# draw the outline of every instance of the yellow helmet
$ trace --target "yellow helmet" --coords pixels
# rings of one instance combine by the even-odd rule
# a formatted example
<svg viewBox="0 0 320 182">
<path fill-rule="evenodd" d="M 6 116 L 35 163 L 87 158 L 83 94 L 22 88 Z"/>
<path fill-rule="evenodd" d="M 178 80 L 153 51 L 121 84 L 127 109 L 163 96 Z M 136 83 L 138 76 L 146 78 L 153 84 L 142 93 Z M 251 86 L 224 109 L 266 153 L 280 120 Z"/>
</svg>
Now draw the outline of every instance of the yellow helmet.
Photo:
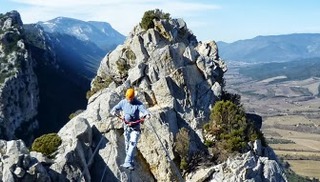
<svg viewBox="0 0 320 182">
<path fill-rule="evenodd" d="M 125 95 L 127 99 L 133 99 L 135 95 L 134 89 L 133 88 L 129 88 L 126 92 L 126 95 Z"/>
</svg>

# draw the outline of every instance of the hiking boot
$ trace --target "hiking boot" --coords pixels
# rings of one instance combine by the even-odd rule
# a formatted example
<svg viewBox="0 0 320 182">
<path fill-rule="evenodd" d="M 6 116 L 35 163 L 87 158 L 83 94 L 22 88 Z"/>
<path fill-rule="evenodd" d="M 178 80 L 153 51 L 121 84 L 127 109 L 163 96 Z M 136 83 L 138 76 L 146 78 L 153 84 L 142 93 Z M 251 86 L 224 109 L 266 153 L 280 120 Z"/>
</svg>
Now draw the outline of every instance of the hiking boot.
<svg viewBox="0 0 320 182">
<path fill-rule="evenodd" d="M 121 166 L 122 167 L 130 170 L 134 170 L 134 166 L 133 166 L 129 163 L 125 163 L 119 166 Z"/>
</svg>

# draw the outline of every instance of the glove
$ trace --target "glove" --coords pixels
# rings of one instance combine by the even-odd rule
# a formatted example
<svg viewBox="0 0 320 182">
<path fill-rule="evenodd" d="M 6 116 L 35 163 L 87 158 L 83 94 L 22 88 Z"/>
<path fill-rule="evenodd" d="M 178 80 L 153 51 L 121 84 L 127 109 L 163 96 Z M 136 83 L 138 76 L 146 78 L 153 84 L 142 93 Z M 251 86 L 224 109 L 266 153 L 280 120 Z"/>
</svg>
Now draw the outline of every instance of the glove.
<svg viewBox="0 0 320 182">
<path fill-rule="evenodd" d="M 109 113 L 113 116 L 116 116 L 116 111 L 114 110 Z"/>
<path fill-rule="evenodd" d="M 148 114 L 144 116 L 145 119 L 149 119 L 151 117 L 150 114 Z"/>
</svg>

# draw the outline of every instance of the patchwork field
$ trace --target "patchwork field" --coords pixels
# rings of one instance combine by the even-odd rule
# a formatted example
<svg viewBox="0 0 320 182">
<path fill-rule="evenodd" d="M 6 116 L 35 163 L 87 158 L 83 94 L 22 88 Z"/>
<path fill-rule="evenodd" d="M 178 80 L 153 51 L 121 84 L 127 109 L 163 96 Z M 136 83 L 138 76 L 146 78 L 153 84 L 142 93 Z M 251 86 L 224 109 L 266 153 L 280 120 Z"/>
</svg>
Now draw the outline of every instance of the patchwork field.
<svg viewBox="0 0 320 182">
<path fill-rule="evenodd" d="M 291 166 L 291 170 L 292 169 L 297 173 L 303 176 L 313 177 L 319 179 L 320 179 L 320 175 L 319 171 L 320 161 L 304 160 L 287 160 Z"/>
<path fill-rule="evenodd" d="M 277 155 L 289 163 L 291 169 L 300 175 L 320 179 L 320 103 L 319 92 L 320 78 L 311 78 L 299 81 L 295 81 L 275 82 L 275 80 L 286 78 L 281 76 L 258 81 L 243 76 L 239 74 L 237 67 L 230 67 L 225 77 L 227 91 L 231 93 L 236 93 L 241 95 L 241 100 L 247 112 L 260 115 L 263 119 L 262 130 L 268 141 L 269 145 L 273 148 Z"/>
</svg>

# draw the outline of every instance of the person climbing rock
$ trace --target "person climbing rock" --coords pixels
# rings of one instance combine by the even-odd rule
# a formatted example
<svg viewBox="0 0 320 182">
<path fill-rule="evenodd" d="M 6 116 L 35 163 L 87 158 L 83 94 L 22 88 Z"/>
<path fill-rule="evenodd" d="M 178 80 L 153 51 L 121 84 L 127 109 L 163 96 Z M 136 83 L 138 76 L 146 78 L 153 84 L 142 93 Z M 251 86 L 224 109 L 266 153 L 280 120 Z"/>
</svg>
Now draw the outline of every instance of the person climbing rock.
<svg viewBox="0 0 320 182">
<path fill-rule="evenodd" d="M 125 99 L 122 100 L 112 108 L 110 112 L 113 116 L 117 116 L 118 117 L 122 120 L 124 121 L 124 134 L 126 154 L 125 160 L 123 164 L 121 166 L 128 169 L 133 170 L 134 168 L 133 155 L 136 149 L 137 144 L 141 133 L 140 127 L 140 123 L 141 123 L 146 119 L 150 118 L 150 113 L 145 107 L 142 102 L 139 101 L 135 96 L 135 92 L 133 88 L 130 88 L 126 90 Z M 122 111 L 122 117 L 120 114 Z"/>
</svg>

